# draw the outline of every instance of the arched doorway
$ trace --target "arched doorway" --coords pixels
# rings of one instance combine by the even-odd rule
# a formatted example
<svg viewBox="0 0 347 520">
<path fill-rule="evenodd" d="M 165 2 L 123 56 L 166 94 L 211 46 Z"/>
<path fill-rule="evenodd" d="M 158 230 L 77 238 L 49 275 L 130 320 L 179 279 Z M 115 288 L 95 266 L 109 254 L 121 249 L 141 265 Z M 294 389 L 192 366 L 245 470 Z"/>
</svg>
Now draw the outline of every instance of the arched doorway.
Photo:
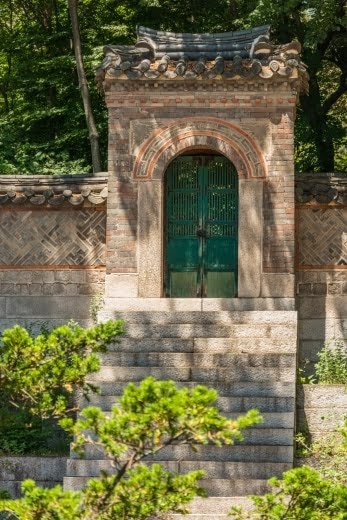
<svg viewBox="0 0 347 520">
<path fill-rule="evenodd" d="M 167 297 L 192 297 L 231 298 L 237 295 L 238 235 L 238 176 L 234 165 L 224 156 L 201 153 L 194 155 L 181 155 L 171 162 L 165 173 L 165 265 L 164 292 Z"/>
</svg>

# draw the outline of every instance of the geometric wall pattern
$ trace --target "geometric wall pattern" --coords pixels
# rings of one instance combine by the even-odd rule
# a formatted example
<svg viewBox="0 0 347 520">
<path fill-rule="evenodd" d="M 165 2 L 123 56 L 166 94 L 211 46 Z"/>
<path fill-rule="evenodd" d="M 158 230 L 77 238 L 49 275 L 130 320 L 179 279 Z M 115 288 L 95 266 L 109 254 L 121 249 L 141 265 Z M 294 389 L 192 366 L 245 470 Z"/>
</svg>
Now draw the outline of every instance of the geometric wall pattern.
<svg viewBox="0 0 347 520">
<path fill-rule="evenodd" d="M 81 265 L 96 266 L 105 265 L 106 212 L 96 210 L 92 208 L 85 208 L 77 210 L 48 210 L 0 211 L 0 266 L 27 266 L 32 265 L 40 266 L 67 265 L 76 266 Z"/>
<path fill-rule="evenodd" d="M 298 208 L 298 230 L 297 228 L 298 262 L 298 266 L 320 266 L 347 265 L 347 208 L 306 208 Z"/>
</svg>

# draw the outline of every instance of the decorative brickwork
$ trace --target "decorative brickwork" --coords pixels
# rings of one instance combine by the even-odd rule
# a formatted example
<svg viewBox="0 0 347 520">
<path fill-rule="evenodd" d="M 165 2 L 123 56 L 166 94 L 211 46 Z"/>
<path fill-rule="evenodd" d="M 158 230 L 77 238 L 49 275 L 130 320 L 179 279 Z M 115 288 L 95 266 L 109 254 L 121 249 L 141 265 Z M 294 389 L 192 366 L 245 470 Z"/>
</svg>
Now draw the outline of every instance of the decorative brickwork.
<svg viewBox="0 0 347 520">
<path fill-rule="evenodd" d="M 266 176 L 266 168 L 263 158 L 256 141 L 251 136 L 235 125 L 224 120 L 210 117 L 192 117 L 188 120 L 175 121 L 159 132 L 155 131 L 141 146 L 136 157 L 134 167 L 134 179 L 161 178 L 167 164 L 182 151 L 205 148 L 221 153 L 230 159 L 236 167 L 240 177 L 257 178 Z"/>
<path fill-rule="evenodd" d="M 106 215 L 105 211 L 98 211 L 91 208 L 85 208 L 77 211 L 73 210 L 68 211 L 40 210 L 4 211 L 0 212 L 0 231 L 2 239 L 2 245 L 0 253 L 0 266 L 12 266 L 12 268 L 27 266 L 100 266 L 105 264 L 105 233 Z"/>
<path fill-rule="evenodd" d="M 297 220 L 298 268 L 312 267 L 314 268 L 347 267 L 347 235 L 346 220 L 347 212 L 346 208 L 326 207 L 308 207 L 299 207 Z"/>
</svg>

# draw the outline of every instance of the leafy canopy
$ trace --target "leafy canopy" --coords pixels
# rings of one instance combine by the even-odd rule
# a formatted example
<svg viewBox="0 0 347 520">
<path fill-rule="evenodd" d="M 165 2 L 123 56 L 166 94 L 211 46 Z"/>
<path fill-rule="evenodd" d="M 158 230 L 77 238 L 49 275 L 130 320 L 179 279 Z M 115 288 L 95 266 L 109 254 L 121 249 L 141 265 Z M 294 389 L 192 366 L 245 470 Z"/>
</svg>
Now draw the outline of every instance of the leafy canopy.
<svg viewBox="0 0 347 520">
<path fill-rule="evenodd" d="M 296 166 L 301 171 L 346 169 L 346 74 L 346 17 L 345 0 L 214 0 L 99 0 L 79 0 L 78 7 L 83 55 L 89 84 L 93 110 L 100 134 L 105 166 L 107 139 L 107 113 L 102 97 L 96 91 L 93 68 L 102 59 L 102 45 L 107 44 L 128 44 L 134 42 L 136 24 L 145 25 L 158 29 L 179 32 L 219 32 L 242 29 L 264 23 L 272 25 L 273 39 L 281 43 L 297 38 L 303 44 L 303 60 L 307 63 L 310 76 L 310 94 L 301 98 L 296 125 Z M 90 149 L 73 54 L 70 43 L 71 33 L 66 0 L 0 0 L 0 173 L 73 173 L 90 171 Z"/>
</svg>

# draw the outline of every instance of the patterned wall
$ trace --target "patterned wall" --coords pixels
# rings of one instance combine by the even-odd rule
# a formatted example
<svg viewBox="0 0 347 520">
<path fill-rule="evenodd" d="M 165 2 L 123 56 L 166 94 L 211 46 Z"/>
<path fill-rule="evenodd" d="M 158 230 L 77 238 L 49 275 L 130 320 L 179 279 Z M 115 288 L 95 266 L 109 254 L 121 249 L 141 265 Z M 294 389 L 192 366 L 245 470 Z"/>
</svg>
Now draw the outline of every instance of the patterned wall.
<svg viewBox="0 0 347 520">
<path fill-rule="evenodd" d="M 0 234 L 1 238 L 0 259 L 0 268 L 4 266 L 48 266 L 61 265 L 76 266 L 83 265 L 96 266 L 105 265 L 105 238 L 106 212 L 91 208 L 83 208 L 77 210 L 63 209 L 58 211 L 41 209 L 39 210 L 6 210 L 0 212 Z"/>
<path fill-rule="evenodd" d="M 347 266 L 347 208 L 338 208 L 333 206 L 327 207 L 308 206 L 298 208 L 297 213 L 297 267 L 313 266 L 317 267 L 340 266 Z"/>
</svg>

